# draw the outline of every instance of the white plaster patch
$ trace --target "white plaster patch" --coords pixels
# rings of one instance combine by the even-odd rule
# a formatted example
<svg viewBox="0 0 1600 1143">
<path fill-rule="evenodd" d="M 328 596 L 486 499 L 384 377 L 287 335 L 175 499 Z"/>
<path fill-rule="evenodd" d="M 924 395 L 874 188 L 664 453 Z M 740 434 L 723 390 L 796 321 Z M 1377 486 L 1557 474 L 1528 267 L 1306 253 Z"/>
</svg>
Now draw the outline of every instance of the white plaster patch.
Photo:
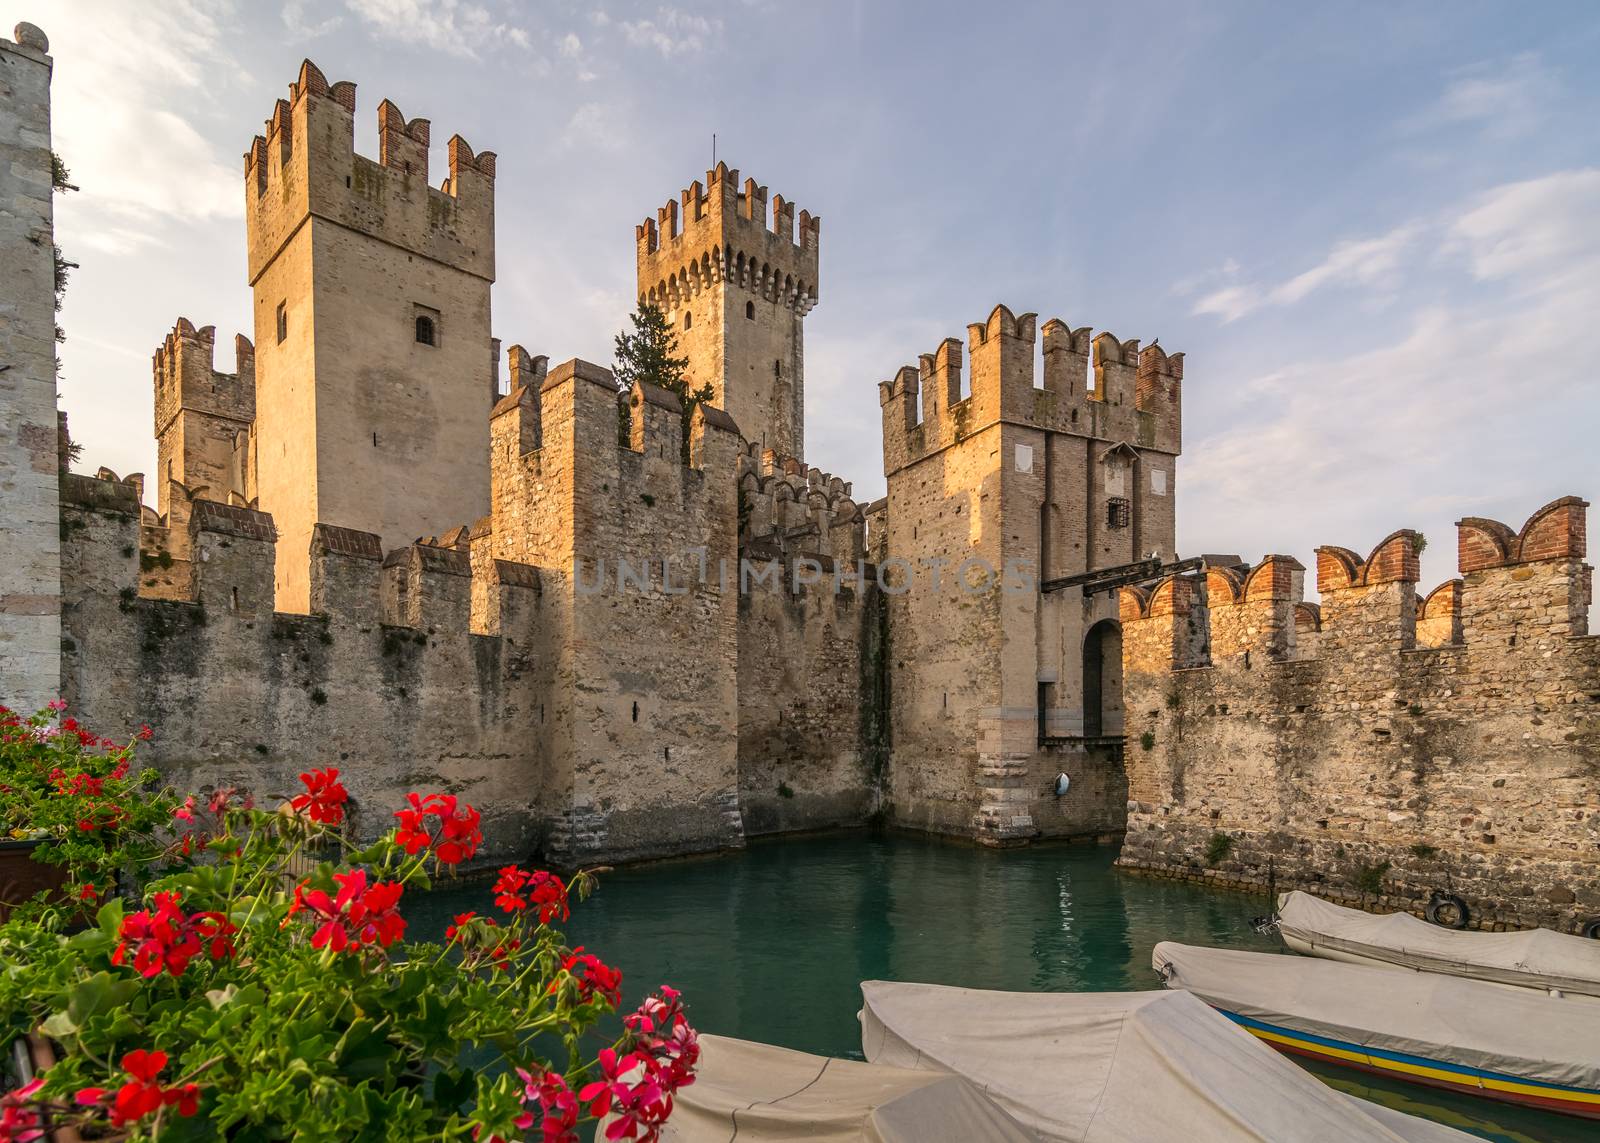
<svg viewBox="0 0 1600 1143">
<path fill-rule="evenodd" d="M 1033 449 L 1031 445 L 1017 444 L 1015 448 L 1015 467 L 1018 472 L 1031 473 L 1033 469 Z"/>
</svg>

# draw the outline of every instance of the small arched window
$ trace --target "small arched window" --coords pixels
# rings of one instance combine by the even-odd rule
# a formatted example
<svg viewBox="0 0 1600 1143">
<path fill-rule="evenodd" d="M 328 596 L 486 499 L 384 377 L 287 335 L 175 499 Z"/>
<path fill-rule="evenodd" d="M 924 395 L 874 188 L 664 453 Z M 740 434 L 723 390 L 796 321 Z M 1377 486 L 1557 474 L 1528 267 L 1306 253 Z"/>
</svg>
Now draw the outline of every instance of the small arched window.
<svg viewBox="0 0 1600 1143">
<path fill-rule="evenodd" d="M 686 311 L 684 316 L 683 327 L 685 330 L 689 330 L 692 326 L 692 313 Z"/>
<path fill-rule="evenodd" d="M 745 315 L 747 319 L 754 320 L 755 316 L 755 307 L 753 301 L 747 301 L 745 309 Z"/>
<path fill-rule="evenodd" d="M 415 342 L 433 347 L 436 343 L 436 337 L 435 324 L 432 318 L 426 315 L 418 315 L 415 321 Z"/>
</svg>

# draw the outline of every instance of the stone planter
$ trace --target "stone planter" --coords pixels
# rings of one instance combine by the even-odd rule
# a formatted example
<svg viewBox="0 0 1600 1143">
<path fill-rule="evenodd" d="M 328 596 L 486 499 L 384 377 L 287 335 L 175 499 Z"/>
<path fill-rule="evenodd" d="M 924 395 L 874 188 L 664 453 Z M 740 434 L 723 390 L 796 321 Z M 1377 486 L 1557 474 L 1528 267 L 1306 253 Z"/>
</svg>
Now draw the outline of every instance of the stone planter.
<svg viewBox="0 0 1600 1143">
<path fill-rule="evenodd" d="M 30 899 L 41 890 L 60 891 L 65 883 L 68 871 L 65 866 L 50 865 L 34 860 L 34 853 L 44 841 L 37 839 L 13 840 L 0 840 L 0 924 L 8 919 L 14 907 Z"/>
</svg>

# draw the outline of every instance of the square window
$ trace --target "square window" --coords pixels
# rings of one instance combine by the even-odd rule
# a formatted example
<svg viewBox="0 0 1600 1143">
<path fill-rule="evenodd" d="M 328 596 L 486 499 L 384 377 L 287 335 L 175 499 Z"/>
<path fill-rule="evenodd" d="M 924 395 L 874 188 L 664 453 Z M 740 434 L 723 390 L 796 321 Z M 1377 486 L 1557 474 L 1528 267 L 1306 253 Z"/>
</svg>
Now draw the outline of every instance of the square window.
<svg viewBox="0 0 1600 1143">
<path fill-rule="evenodd" d="M 1126 528 L 1129 524 L 1131 515 L 1131 506 L 1128 499 L 1121 497 L 1112 497 L 1107 500 L 1106 524 L 1108 528 L 1113 530 Z"/>
</svg>

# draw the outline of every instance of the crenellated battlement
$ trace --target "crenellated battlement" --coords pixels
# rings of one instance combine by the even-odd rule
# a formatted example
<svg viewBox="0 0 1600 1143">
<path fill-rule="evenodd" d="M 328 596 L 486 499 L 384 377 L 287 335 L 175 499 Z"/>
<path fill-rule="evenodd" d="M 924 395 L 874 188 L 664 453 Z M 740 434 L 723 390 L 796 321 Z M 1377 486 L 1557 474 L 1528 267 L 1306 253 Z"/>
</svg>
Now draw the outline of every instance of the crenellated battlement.
<svg viewBox="0 0 1600 1143">
<path fill-rule="evenodd" d="M 1589 882 L 1587 866 L 1573 857 L 1594 846 L 1596 724 L 1591 714 L 1600 667 L 1600 641 L 1586 635 L 1591 569 L 1584 563 L 1585 501 L 1569 496 L 1538 509 L 1520 529 L 1474 516 L 1459 521 L 1460 575 L 1417 599 L 1419 534 L 1406 528 L 1390 533 L 1365 556 L 1336 545 L 1316 549 L 1320 607 L 1300 598 L 1305 569 L 1289 556 L 1270 556 L 1248 571 L 1219 567 L 1121 592 L 1128 737 L 1129 824 L 1121 865 L 1247 887 L 1275 883 L 1414 911 L 1441 885 L 1467 900 L 1472 923 L 1494 928 L 1533 923 L 1569 928 L 1592 907 L 1573 892 Z M 1226 856 L 1217 858 L 1219 835 L 1229 841 Z"/>
<path fill-rule="evenodd" d="M 246 503 L 253 497 L 252 428 L 256 412 L 255 348 L 243 334 L 235 338 L 235 372 L 226 374 L 215 368 L 215 327 L 198 328 L 181 316 L 152 356 L 158 467 L 152 481 L 162 525 L 174 528 L 172 539 L 156 543 L 159 550 L 181 559 L 188 558 L 187 522 L 190 502 L 199 497 L 217 501 Z M 158 582 L 145 585 L 171 591 L 171 577 L 156 577 Z"/>
<path fill-rule="evenodd" d="M 355 84 L 346 81 L 330 84 L 316 65 L 306 59 L 286 99 L 279 99 L 262 135 L 256 136 L 245 156 L 247 226 L 249 231 L 250 279 L 253 284 L 303 220 L 313 215 L 491 281 L 494 276 L 494 151 L 476 152 L 457 134 L 448 143 L 449 176 L 436 188 L 428 184 L 428 149 L 432 129 L 427 119 L 407 120 L 396 104 L 384 99 L 377 111 L 380 154 L 376 161 L 354 153 Z"/>
<path fill-rule="evenodd" d="M 99 596 L 197 604 L 213 613 L 223 612 L 251 618 L 274 613 L 273 575 L 278 534 L 270 513 L 195 497 L 188 505 L 181 527 L 187 538 L 183 590 L 147 591 L 149 538 L 136 556 L 122 540 L 142 531 L 168 537 L 173 527 L 164 521 L 152 523 L 138 500 L 139 485 L 106 472 L 101 478 L 68 473 L 63 481 L 63 533 L 68 537 L 69 557 Z M 492 595 L 503 600 L 508 590 L 538 590 L 538 569 L 502 559 L 474 560 L 472 537 L 465 527 L 443 537 L 430 537 L 384 553 L 378 535 L 319 523 L 313 533 L 310 552 L 313 613 L 329 621 L 363 627 L 379 624 L 445 633 L 502 634 L 502 628 L 483 629 L 472 622 L 473 579 L 492 580 Z M 513 630 L 527 629 L 527 607 Z M 502 602 L 497 614 L 509 615 L 518 610 Z"/>
<path fill-rule="evenodd" d="M 518 344 L 509 350 L 511 387 L 491 411 L 491 445 L 496 466 L 502 469 L 531 455 L 535 464 L 560 463 L 552 457 L 534 456 L 553 448 L 563 457 L 572 456 L 574 463 L 606 474 L 643 479 L 663 468 L 703 472 L 709 462 L 732 473 L 733 465 L 721 463 L 727 437 L 738 443 L 741 430 L 723 409 L 697 404 L 686 425 L 681 400 L 668 390 L 638 382 L 626 394 L 618 391 L 613 374 L 606 368 L 576 358 L 550 368 L 547 356 L 534 356 Z M 636 468 L 641 461 L 650 462 L 646 469 Z"/>
<path fill-rule="evenodd" d="M 1321 606 L 1303 601 L 1304 566 L 1291 556 L 1271 555 L 1252 568 L 1207 567 L 1201 575 L 1174 575 L 1148 587 L 1122 588 L 1121 609 L 1124 627 L 1158 621 L 1159 637 L 1140 626 L 1140 639 L 1156 638 L 1170 648 L 1170 660 L 1181 663 L 1196 645 L 1210 649 L 1195 665 L 1215 665 L 1253 654 L 1274 662 L 1335 657 L 1351 661 L 1408 650 L 1465 647 L 1495 653 L 1513 628 L 1536 629 L 1540 638 L 1586 635 L 1592 571 L 1585 563 L 1585 500 L 1567 496 L 1536 511 L 1519 531 L 1485 518 L 1468 517 L 1458 523 L 1461 578 L 1447 580 L 1419 601 L 1414 587 L 1419 577 L 1420 533 L 1399 529 L 1380 541 L 1365 559 L 1349 548 L 1329 545 L 1317 548 L 1317 582 Z M 1170 615 L 1200 615 L 1199 630 L 1187 633 L 1166 621 Z"/>
<path fill-rule="evenodd" d="M 795 555 L 851 566 L 866 557 L 866 515 L 851 495 L 851 483 L 814 467 L 808 467 L 799 459 L 750 443 L 737 459 L 740 500 L 740 551 L 769 557 Z"/>
<path fill-rule="evenodd" d="M 153 355 L 152 364 L 155 394 L 155 430 L 158 438 L 181 410 L 190 410 L 247 424 L 255 417 L 255 353 L 252 341 L 240 333 L 234 340 L 235 369 L 228 373 L 215 368 L 215 326 L 196 327 L 186 318 L 180 317 Z"/>
<path fill-rule="evenodd" d="M 702 183 L 697 180 L 636 227 L 639 298 L 671 311 L 714 283 L 727 283 L 803 314 L 816 304 L 819 286 L 818 269 L 821 218 L 800 210 L 797 233 L 794 204 L 769 191 L 748 178 L 739 187 L 739 171 L 719 162 Z"/>
<path fill-rule="evenodd" d="M 883 418 L 887 472 L 950 445 L 991 424 L 1003 421 L 1174 454 L 1181 452 L 1181 395 L 1183 354 L 1170 354 L 1155 344 L 1141 351 L 1139 342 L 1050 319 L 1040 327 L 1035 313 L 1014 314 L 1006 305 L 996 305 L 986 320 L 967 326 L 968 381 L 963 377 L 962 342 L 950 337 L 878 386 Z M 1043 366 L 1036 377 L 1035 349 L 1042 341 Z"/>
</svg>

